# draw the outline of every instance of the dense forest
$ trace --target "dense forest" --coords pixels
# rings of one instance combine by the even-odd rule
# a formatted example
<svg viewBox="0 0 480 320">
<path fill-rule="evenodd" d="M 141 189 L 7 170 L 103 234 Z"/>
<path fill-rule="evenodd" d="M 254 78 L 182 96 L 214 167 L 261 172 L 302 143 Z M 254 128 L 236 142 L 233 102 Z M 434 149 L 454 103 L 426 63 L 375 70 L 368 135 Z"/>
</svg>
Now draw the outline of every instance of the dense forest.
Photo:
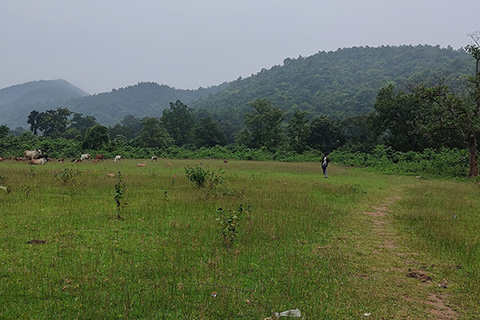
<svg viewBox="0 0 480 320">
<path fill-rule="evenodd" d="M 368 163 L 368 155 L 375 150 L 394 163 L 402 158 L 402 153 L 436 150 L 443 148 L 468 150 L 468 158 L 460 151 L 457 161 L 464 167 L 470 162 L 470 176 L 476 176 L 476 136 L 480 128 L 478 121 L 480 85 L 478 43 L 460 50 L 428 46 L 414 46 L 340 49 L 334 52 L 320 52 L 310 57 L 287 58 L 282 66 L 275 66 L 250 77 L 207 89 L 180 90 L 151 83 L 144 83 L 106 93 L 50 103 L 52 107 L 43 111 L 33 110 L 28 114 L 29 131 L 11 130 L 6 126 L 0 127 L 0 156 L 7 157 L 19 155 L 25 149 L 42 149 L 55 157 L 77 157 L 81 152 L 102 153 L 111 156 L 117 153 L 133 157 L 145 157 L 152 154 L 183 157 L 200 149 L 200 156 L 226 157 L 267 158 L 281 160 L 308 159 L 301 154 L 316 160 L 322 154 L 334 151 L 342 161 L 348 162 L 346 154 L 364 154 L 363 159 Z M 457 120 L 448 111 L 454 109 Z M 206 149 L 216 150 L 210 154 Z"/>
<path fill-rule="evenodd" d="M 249 102 L 259 98 L 267 99 L 283 110 L 291 114 L 296 110 L 307 111 L 312 114 L 322 114 L 339 118 L 360 114 L 372 111 L 378 90 L 389 82 L 403 85 L 413 81 L 446 77 L 452 81 L 453 87 L 458 87 L 458 82 L 454 82 L 463 74 L 472 74 L 473 62 L 465 51 L 429 46 L 385 46 L 377 48 L 363 47 L 340 49 L 334 52 L 320 52 L 309 57 L 289 58 L 285 59 L 283 66 L 275 66 L 268 70 L 264 69 L 257 74 L 245 79 L 239 79 L 217 94 L 202 98 L 191 106 L 197 109 L 205 108 L 223 119 L 228 119 L 232 109 L 244 115 L 247 111 Z"/>
</svg>

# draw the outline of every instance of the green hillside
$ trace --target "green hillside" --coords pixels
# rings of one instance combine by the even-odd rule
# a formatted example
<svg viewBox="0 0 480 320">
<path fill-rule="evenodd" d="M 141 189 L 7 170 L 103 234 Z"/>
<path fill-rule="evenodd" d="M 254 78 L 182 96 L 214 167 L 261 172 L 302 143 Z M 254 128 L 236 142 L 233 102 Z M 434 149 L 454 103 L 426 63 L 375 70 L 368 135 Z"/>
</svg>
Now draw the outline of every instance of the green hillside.
<svg viewBox="0 0 480 320">
<path fill-rule="evenodd" d="M 148 117 L 161 117 L 163 110 L 169 107 L 169 103 L 173 101 L 179 100 L 189 105 L 200 98 L 219 91 L 227 85 L 225 84 L 208 88 L 200 88 L 196 90 L 186 90 L 176 89 L 171 87 L 150 82 L 146 82 L 120 89 L 115 89 L 110 92 L 93 95 L 70 101 L 61 105 L 72 111 L 86 115 L 94 116 L 99 123 L 106 125 L 112 126 L 118 123 L 127 115 L 132 115 L 139 118 Z"/>
<path fill-rule="evenodd" d="M 5 88 L 0 90 L 0 110 L 2 115 L 0 119 L 0 125 L 6 125 L 12 128 L 19 126 L 26 127 L 26 123 L 29 113 L 33 110 L 43 111 L 49 108 L 49 106 L 58 104 L 61 101 L 87 96 L 89 94 L 61 79 L 57 80 L 46 80 L 34 81 Z"/>
<path fill-rule="evenodd" d="M 380 88 L 391 82 L 401 86 L 410 82 L 445 77 L 450 80 L 450 87 L 455 88 L 455 81 L 465 74 L 470 74 L 473 69 L 473 60 L 462 50 L 425 45 L 411 46 L 354 47 L 330 52 L 323 51 L 308 57 L 286 58 L 283 64 L 265 69 L 250 77 L 212 87 L 193 90 L 180 90 L 164 85 L 148 82 L 89 96 L 84 92 L 62 80 L 33 82 L 0 90 L 0 110 L 2 114 L 0 125 L 5 124 L 12 128 L 19 126 L 27 127 L 26 121 L 29 113 L 33 110 L 42 111 L 63 107 L 86 116 L 94 116 L 99 123 L 109 126 L 117 124 L 127 115 L 132 115 L 138 118 L 149 117 L 160 117 L 163 111 L 172 102 L 179 100 L 205 115 L 209 115 L 237 133 L 242 127 L 245 113 L 251 110 L 249 103 L 257 99 L 265 99 L 271 101 L 274 106 L 286 111 L 289 116 L 297 109 L 310 112 L 310 115 L 325 115 L 341 118 L 372 111 L 375 99 Z"/>
<path fill-rule="evenodd" d="M 296 109 L 308 111 L 314 114 L 325 114 L 331 116 L 343 117 L 372 111 L 378 90 L 388 82 L 393 82 L 401 85 L 413 80 L 431 79 L 438 77 L 458 78 L 462 74 L 471 73 L 473 61 L 463 50 L 426 46 L 407 46 L 357 47 L 338 50 L 334 52 L 320 52 L 309 57 L 287 58 L 282 66 L 275 66 L 268 70 L 263 69 L 257 74 L 247 78 L 234 81 L 224 90 L 217 94 L 203 98 L 192 105 L 196 108 L 205 108 L 216 114 L 217 120 L 230 119 L 233 110 L 240 114 L 250 111 L 249 102 L 259 98 L 270 100 L 274 105 L 285 111 L 292 111 Z"/>
</svg>

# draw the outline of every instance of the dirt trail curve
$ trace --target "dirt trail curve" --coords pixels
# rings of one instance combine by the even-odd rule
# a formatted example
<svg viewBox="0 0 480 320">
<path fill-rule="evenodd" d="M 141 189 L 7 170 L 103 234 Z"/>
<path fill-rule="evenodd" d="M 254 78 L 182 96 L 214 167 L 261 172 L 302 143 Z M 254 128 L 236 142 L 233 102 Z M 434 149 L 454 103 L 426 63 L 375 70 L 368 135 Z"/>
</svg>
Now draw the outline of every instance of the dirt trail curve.
<svg viewBox="0 0 480 320">
<path fill-rule="evenodd" d="M 425 259 L 421 253 L 409 251 L 406 247 L 402 246 L 400 236 L 395 230 L 393 213 L 391 209 L 392 205 L 402 197 L 397 192 L 377 206 L 373 206 L 369 211 L 362 212 L 365 222 L 371 226 L 371 231 L 369 235 L 372 245 L 370 251 L 365 252 L 377 261 L 382 261 L 382 265 L 376 270 L 371 271 L 379 277 L 386 276 L 391 281 L 390 285 L 397 285 L 398 282 L 404 282 L 409 284 L 404 287 L 400 287 L 399 292 L 407 302 L 416 303 L 421 303 L 427 306 L 430 314 L 425 316 L 429 318 L 444 320 L 457 319 L 458 315 L 454 310 L 447 305 L 447 294 L 439 292 L 438 288 L 443 286 L 447 287 L 448 283 L 445 279 L 440 284 L 434 275 L 435 271 L 435 265 L 426 263 L 420 259 Z"/>
</svg>

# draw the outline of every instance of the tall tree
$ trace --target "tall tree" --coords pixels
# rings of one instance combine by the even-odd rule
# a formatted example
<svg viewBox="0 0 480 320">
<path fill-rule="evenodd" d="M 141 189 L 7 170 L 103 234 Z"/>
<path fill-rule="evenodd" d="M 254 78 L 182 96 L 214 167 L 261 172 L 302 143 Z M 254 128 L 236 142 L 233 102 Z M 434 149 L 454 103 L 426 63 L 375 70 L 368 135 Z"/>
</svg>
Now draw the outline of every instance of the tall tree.
<svg viewBox="0 0 480 320">
<path fill-rule="evenodd" d="M 310 123 L 310 128 L 309 145 L 314 148 L 323 152 L 330 152 L 336 149 L 345 143 L 345 139 L 339 121 L 336 121 L 325 116 L 315 116 Z"/>
<path fill-rule="evenodd" d="M 475 73 L 467 79 L 467 85 L 464 94 L 458 94 L 451 91 L 447 86 L 442 84 L 432 87 L 419 86 L 415 89 L 415 93 L 422 98 L 431 103 L 431 108 L 425 111 L 425 115 L 429 120 L 428 124 L 425 128 L 425 132 L 433 132 L 437 130 L 448 130 L 461 133 L 466 144 L 469 154 L 469 170 L 468 177 L 474 177 L 478 176 L 477 136 L 480 134 L 480 72 L 479 68 L 480 64 L 480 32 L 469 35 L 473 42 L 464 49 L 472 56 L 475 62 Z"/>
<path fill-rule="evenodd" d="M 425 107 L 425 101 L 417 95 L 399 90 L 396 90 L 394 84 L 390 84 L 379 91 L 375 105 L 375 119 L 378 125 L 383 131 L 387 133 L 386 143 L 396 150 L 401 151 L 423 151 L 424 148 L 435 146 L 433 142 L 433 136 L 425 134 L 418 129 L 424 126 L 426 120 L 423 114 Z"/>
<path fill-rule="evenodd" d="M 170 136 L 174 139 L 176 145 L 180 146 L 188 144 L 192 142 L 192 130 L 195 123 L 195 119 L 193 110 L 183 103 L 178 100 L 174 103 L 170 102 L 170 108 L 163 110 L 162 118 L 161 119 Z"/>
<path fill-rule="evenodd" d="M 271 102 L 263 99 L 258 99 L 250 103 L 250 105 L 254 110 L 246 114 L 244 124 L 246 128 L 241 134 L 242 135 L 249 138 L 242 139 L 248 141 L 248 146 L 253 148 L 264 147 L 273 150 L 279 146 L 283 138 L 283 128 L 280 126 L 284 118 L 284 112 L 277 107 L 273 106 Z"/>
<path fill-rule="evenodd" d="M 217 122 L 213 121 L 210 117 L 206 117 L 197 121 L 193 129 L 194 143 L 197 148 L 204 147 L 213 147 L 217 145 L 224 145 L 226 142 L 226 138 L 224 133 L 220 129 Z"/>
<path fill-rule="evenodd" d="M 173 144 L 173 139 L 169 135 L 163 124 L 160 119 L 151 117 L 146 118 L 142 119 L 142 128 L 139 134 L 136 138 L 137 145 L 144 147 L 164 148 L 169 146 Z"/>
<path fill-rule="evenodd" d="M 310 129 L 307 118 L 308 112 L 296 110 L 293 115 L 287 126 L 286 133 L 287 138 L 290 149 L 300 154 L 303 153 L 307 145 L 310 133 Z"/>
<path fill-rule="evenodd" d="M 77 113 L 73 113 L 73 116 L 70 121 L 70 125 L 68 129 L 77 129 L 80 133 L 82 137 L 82 139 L 85 135 L 87 130 L 97 124 L 95 117 L 91 116 L 87 116 L 83 117 L 82 114 Z"/>
<path fill-rule="evenodd" d="M 87 130 L 84 141 L 83 140 L 82 147 L 84 149 L 88 149 L 99 150 L 108 146 L 109 140 L 109 133 L 108 128 L 102 125 L 98 124 Z"/>
<path fill-rule="evenodd" d="M 58 108 L 55 110 L 47 110 L 37 115 L 38 126 L 38 130 L 42 131 L 44 136 L 53 137 L 51 138 L 61 137 L 66 130 L 70 122 L 68 119 L 72 112 L 66 108 Z"/>
<path fill-rule="evenodd" d="M 40 120 L 40 112 L 35 110 L 34 110 L 30 112 L 30 113 L 27 120 L 27 123 L 30 124 L 30 129 L 31 131 L 34 135 L 38 135 L 39 124 Z"/>
<path fill-rule="evenodd" d="M 341 126 L 346 143 L 346 147 L 352 152 L 363 152 L 368 153 L 376 146 L 383 143 L 381 138 L 384 131 L 378 124 L 376 113 L 369 113 L 342 119 L 340 125 Z"/>
</svg>

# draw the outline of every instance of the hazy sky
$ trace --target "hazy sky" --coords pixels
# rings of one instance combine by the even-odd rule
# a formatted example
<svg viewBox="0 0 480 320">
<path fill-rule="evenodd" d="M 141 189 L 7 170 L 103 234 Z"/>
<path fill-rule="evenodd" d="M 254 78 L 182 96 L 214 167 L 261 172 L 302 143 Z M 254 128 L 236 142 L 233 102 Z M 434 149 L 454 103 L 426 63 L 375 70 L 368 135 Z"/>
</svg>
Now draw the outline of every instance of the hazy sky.
<svg viewBox="0 0 480 320">
<path fill-rule="evenodd" d="M 376 47 L 382 45 L 423 44 L 449 46 L 457 49 L 470 43 L 467 34 L 480 30 L 480 0 L 474 0 L 220 0 L 0 0 L 0 88 L 35 80 L 64 79 L 90 93 L 97 93 L 150 81 L 183 89 L 196 89 L 201 86 L 206 87 L 248 76 L 280 64 L 288 57 L 309 56 L 321 51 L 334 51 L 339 48 L 366 46 Z"/>
</svg>

